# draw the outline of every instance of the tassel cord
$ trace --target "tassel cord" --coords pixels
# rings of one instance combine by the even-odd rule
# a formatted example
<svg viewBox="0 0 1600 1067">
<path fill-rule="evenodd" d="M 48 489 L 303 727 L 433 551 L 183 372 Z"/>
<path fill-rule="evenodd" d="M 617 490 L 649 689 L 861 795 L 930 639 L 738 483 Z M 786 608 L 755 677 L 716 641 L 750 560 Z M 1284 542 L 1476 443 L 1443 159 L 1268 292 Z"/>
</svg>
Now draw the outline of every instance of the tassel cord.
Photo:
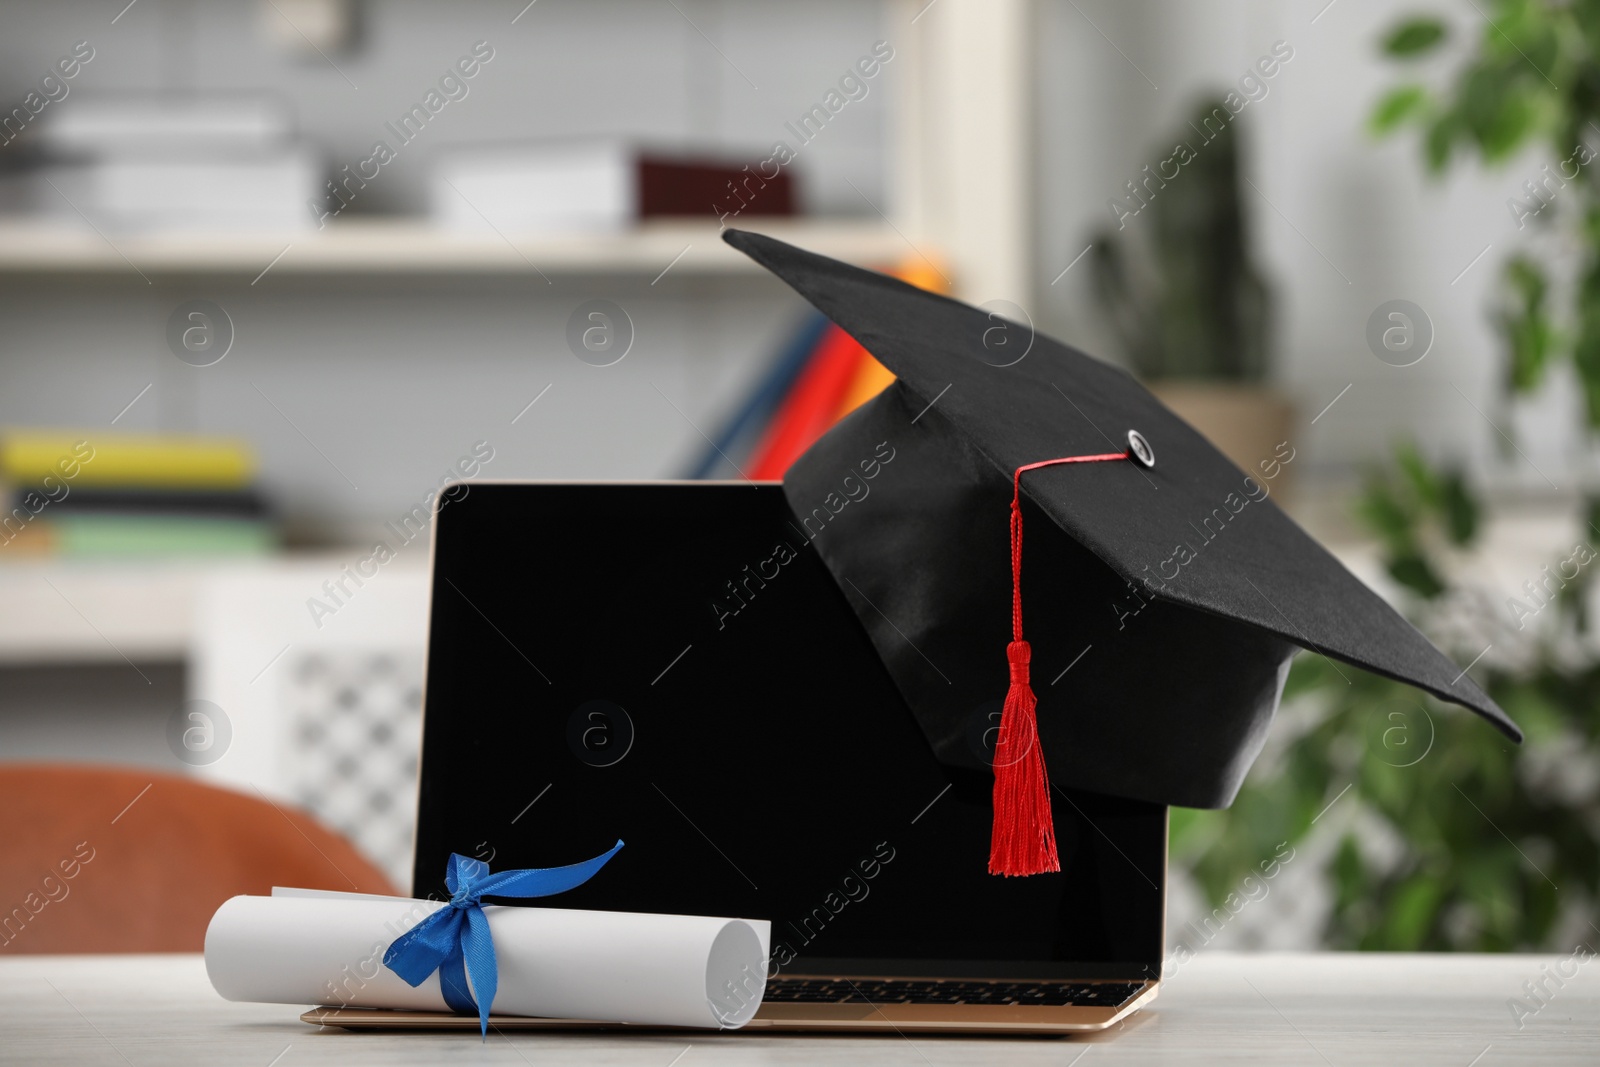
<svg viewBox="0 0 1600 1067">
<path fill-rule="evenodd" d="M 1118 460 L 1130 456 L 1125 452 L 1059 458 L 1021 466 L 1014 473 L 1010 520 L 1012 591 L 1012 639 L 1007 648 L 1010 684 L 1003 708 L 994 764 L 994 813 L 989 870 L 992 875 L 1023 876 L 1060 870 L 1050 805 L 1049 782 L 1038 741 L 1036 702 L 1029 676 L 1031 649 L 1024 638 L 1021 605 L 1022 519 L 1019 482 L 1023 473 L 1043 467 L 1068 463 Z"/>
</svg>

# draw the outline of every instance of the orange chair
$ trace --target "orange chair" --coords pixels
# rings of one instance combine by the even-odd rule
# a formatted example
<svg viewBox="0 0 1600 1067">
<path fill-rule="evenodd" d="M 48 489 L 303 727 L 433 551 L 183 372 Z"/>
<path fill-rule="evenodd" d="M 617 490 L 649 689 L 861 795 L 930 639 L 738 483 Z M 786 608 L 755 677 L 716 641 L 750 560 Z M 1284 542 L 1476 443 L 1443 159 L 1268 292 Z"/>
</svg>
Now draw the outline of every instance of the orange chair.
<svg viewBox="0 0 1600 1067">
<path fill-rule="evenodd" d="M 0 831 L 0 955 L 29 953 L 200 952 L 208 922 L 220 903 L 237 894 L 265 894 L 275 885 L 394 894 L 386 877 L 341 837 L 300 812 L 256 796 L 226 791 L 188 778 L 134 769 L 57 765 L 0 765 L 0 809 L 6 820 Z"/>
</svg>

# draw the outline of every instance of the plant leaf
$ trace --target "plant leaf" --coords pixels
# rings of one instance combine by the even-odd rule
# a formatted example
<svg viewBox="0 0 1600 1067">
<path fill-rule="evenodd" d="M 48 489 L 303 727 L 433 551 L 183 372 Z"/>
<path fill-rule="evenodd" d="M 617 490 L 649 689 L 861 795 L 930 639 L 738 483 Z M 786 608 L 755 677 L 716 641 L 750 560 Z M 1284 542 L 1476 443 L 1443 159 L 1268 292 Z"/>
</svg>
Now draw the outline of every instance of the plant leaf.
<svg viewBox="0 0 1600 1067">
<path fill-rule="evenodd" d="M 1536 389 L 1542 381 L 1554 349 L 1555 331 L 1544 309 L 1548 284 L 1542 268 L 1526 257 L 1518 256 L 1506 264 L 1504 277 L 1511 290 L 1507 309 L 1499 315 L 1499 321 L 1511 351 L 1509 378 L 1513 391 L 1526 392 Z"/>
<path fill-rule="evenodd" d="M 1454 112 L 1448 112 L 1434 120 L 1428 129 L 1424 143 L 1425 157 L 1429 170 L 1435 174 L 1441 173 L 1450 163 L 1456 140 L 1464 128 L 1461 118 Z"/>
<path fill-rule="evenodd" d="M 1418 873 L 1409 878 L 1396 889 L 1390 903 L 1387 917 L 1386 944 L 1395 951 L 1414 951 L 1422 947 L 1424 940 L 1435 920 L 1443 890 L 1437 879 L 1427 874 Z"/>
<path fill-rule="evenodd" d="M 1393 57 L 1413 57 L 1422 55 L 1436 48 L 1447 36 L 1446 26 L 1438 19 L 1430 17 L 1415 17 L 1402 22 L 1387 34 L 1382 43 L 1383 51 Z"/>
<path fill-rule="evenodd" d="M 1426 558 L 1419 553 L 1410 553 L 1397 556 L 1390 561 L 1387 570 L 1396 581 L 1418 593 L 1425 598 L 1432 599 L 1444 591 L 1445 586 Z"/>
<path fill-rule="evenodd" d="M 1396 449 L 1395 459 L 1416 497 L 1427 510 L 1436 510 L 1442 503 L 1442 494 L 1439 478 L 1423 457 L 1413 441 L 1405 441 Z"/>
<path fill-rule="evenodd" d="M 1441 482 L 1441 507 L 1444 516 L 1447 535 L 1452 543 L 1458 546 L 1468 546 L 1475 540 L 1479 519 L 1479 505 L 1459 471 L 1452 471 L 1444 476 Z"/>
<path fill-rule="evenodd" d="M 1426 89 L 1418 84 L 1404 84 L 1391 89 L 1379 100 L 1369 120 L 1369 127 L 1374 134 L 1381 135 L 1387 134 L 1413 118 L 1419 117 L 1426 111 L 1429 100 Z"/>
<path fill-rule="evenodd" d="M 1356 509 L 1358 518 L 1393 551 L 1399 551 L 1412 544 L 1414 519 L 1410 512 L 1397 500 L 1391 488 L 1386 482 L 1374 479 L 1367 484 L 1357 502 Z"/>
</svg>

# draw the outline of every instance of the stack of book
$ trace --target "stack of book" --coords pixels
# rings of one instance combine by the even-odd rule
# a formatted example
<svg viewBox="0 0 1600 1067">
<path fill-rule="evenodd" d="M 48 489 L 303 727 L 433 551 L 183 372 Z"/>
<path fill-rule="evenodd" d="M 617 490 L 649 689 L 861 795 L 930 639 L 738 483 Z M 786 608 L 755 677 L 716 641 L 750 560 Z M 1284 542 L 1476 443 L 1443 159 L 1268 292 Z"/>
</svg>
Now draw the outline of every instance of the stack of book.
<svg viewBox="0 0 1600 1067">
<path fill-rule="evenodd" d="M 730 222 L 740 217 L 797 215 L 800 201 L 794 180 L 787 171 L 760 158 L 658 151 L 618 139 L 580 139 L 448 149 L 434 166 L 430 187 L 430 215 L 439 226 L 459 231 L 503 231 L 529 234 L 618 233 L 646 220 L 673 217 Z"/>
<path fill-rule="evenodd" d="M 791 464 L 840 419 L 877 394 L 895 377 L 844 331 L 816 312 L 810 312 L 791 334 L 756 385 L 737 406 L 690 469 L 687 477 L 701 479 L 744 476 L 754 480 L 780 480 Z M 934 292 L 942 292 L 944 277 L 931 263 L 917 259 L 908 261 L 890 273 L 904 281 Z"/>
<path fill-rule="evenodd" d="M 16 430 L 0 433 L 0 492 L 4 492 L 5 510 L 0 516 L 0 557 L 49 554 L 67 557 L 241 556 L 267 553 L 277 545 L 276 525 L 265 500 L 255 485 L 256 464 L 249 446 L 234 439 L 157 435 L 78 433 Z"/>
<path fill-rule="evenodd" d="M 281 231 L 307 229 L 316 223 L 307 203 L 321 197 L 323 180 L 320 158 L 296 139 L 289 111 L 270 97 L 228 97 L 132 96 L 75 99 L 71 106 L 50 110 L 39 125 L 39 144 L 49 164 L 34 175 L 33 206 L 37 214 L 65 223 L 79 223 L 79 211 L 97 225 L 123 230 Z"/>
</svg>

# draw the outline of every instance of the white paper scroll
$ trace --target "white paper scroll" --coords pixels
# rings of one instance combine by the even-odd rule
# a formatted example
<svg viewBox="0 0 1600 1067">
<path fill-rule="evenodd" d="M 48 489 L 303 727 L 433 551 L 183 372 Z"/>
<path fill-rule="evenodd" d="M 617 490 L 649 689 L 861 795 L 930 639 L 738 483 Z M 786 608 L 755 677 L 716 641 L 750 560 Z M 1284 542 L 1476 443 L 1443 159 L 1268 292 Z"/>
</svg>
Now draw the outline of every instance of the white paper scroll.
<svg viewBox="0 0 1600 1067">
<path fill-rule="evenodd" d="M 498 988 L 492 1011 L 501 1014 L 654 1025 L 736 1028 L 747 1022 L 759 1007 L 764 986 L 771 923 L 758 920 L 487 905 L 483 909 L 491 928 L 498 965 Z M 447 1011 L 436 973 L 415 989 L 382 965 L 382 958 L 391 941 L 444 904 L 406 898 L 275 890 L 273 897 L 235 896 L 219 907 L 206 932 L 205 961 L 212 984 L 224 998 L 236 1001 Z"/>
</svg>

